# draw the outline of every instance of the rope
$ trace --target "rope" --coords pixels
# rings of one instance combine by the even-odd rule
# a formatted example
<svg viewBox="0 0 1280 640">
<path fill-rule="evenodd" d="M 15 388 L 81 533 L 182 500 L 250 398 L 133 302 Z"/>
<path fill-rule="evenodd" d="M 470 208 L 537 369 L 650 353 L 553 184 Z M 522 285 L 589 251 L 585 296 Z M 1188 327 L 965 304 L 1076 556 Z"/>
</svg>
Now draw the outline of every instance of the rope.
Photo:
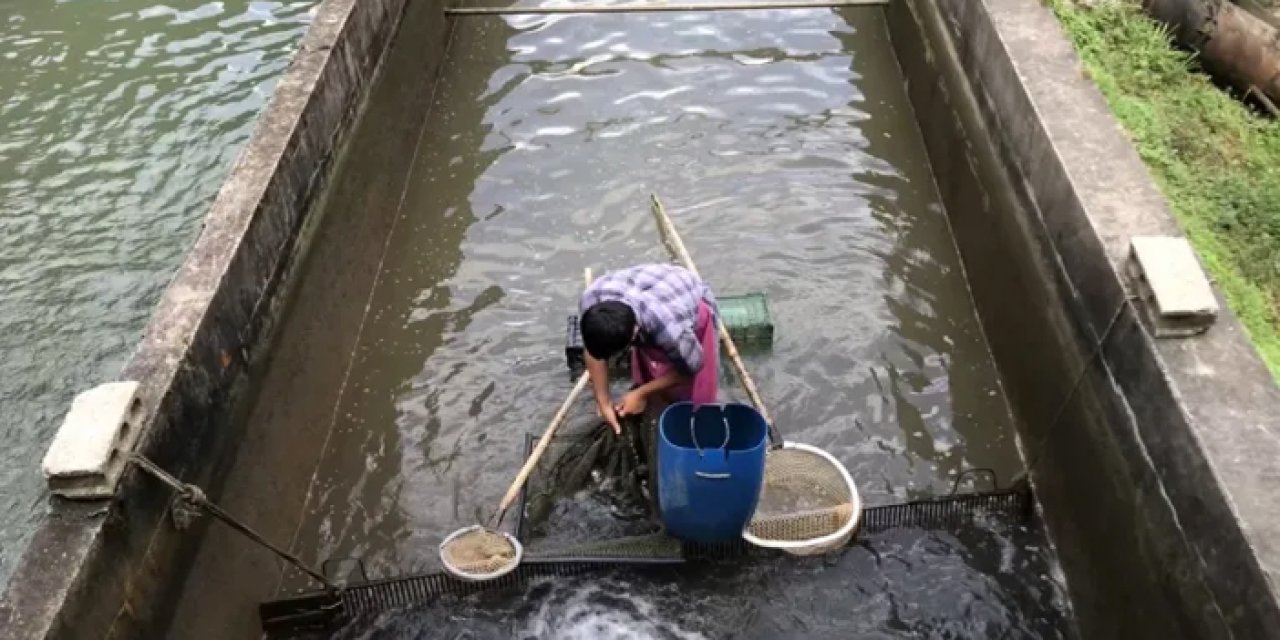
<svg viewBox="0 0 1280 640">
<path fill-rule="evenodd" d="M 339 588 L 319 572 L 305 564 L 302 560 L 272 544 L 251 528 L 244 524 L 209 500 L 201 488 L 195 485 L 184 483 L 171 475 L 144 456 L 134 453 L 129 458 L 142 469 L 171 488 L 185 502 L 200 508 L 259 545 L 268 550 L 325 586 L 327 590 L 335 591 Z"/>
<path fill-rule="evenodd" d="M 1118 305 L 1102 335 L 1095 344 L 1090 356 L 1077 375 L 1068 393 L 1055 413 L 1053 418 L 1044 434 L 1039 440 L 1025 469 L 1014 478 L 1011 484 L 1015 485 L 1028 479 L 1031 473 L 1040 460 L 1050 437 L 1064 415 L 1081 383 L 1093 364 L 1100 356 L 1108 339 L 1127 305 L 1133 300 L 1134 296 L 1126 296 Z"/>
</svg>

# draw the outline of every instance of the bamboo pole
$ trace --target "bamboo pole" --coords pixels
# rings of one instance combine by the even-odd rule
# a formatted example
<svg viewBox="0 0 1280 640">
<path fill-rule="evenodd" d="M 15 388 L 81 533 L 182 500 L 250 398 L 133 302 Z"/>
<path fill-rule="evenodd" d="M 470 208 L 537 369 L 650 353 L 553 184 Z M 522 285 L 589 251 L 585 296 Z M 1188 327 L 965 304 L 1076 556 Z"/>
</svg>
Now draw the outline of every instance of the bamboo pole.
<svg viewBox="0 0 1280 640">
<path fill-rule="evenodd" d="M 891 0 L 762 0 L 758 2 L 721 2 L 668 4 L 648 3 L 633 3 L 610 5 L 590 4 L 557 6 L 507 7 L 488 6 L 474 7 L 451 7 L 444 10 L 445 15 L 460 16 L 538 14 L 596 14 L 662 12 L 695 12 L 743 10 L 761 10 L 830 8 L 880 6 L 887 5 Z"/>
<path fill-rule="evenodd" d="M 750 399 L 765 420 L 768 426 L 770 438 L 776 446 L 782 445 L 782 441 L 759 393 L 743 362 L 731 336 L 722 320 L 717 317 L 717 322 L 719 337 Z M 656 194 L 651 194 L 652 209 L 665 245 L 669 251 L 682 265 L 696 276 L 701 277 L 674 225 Z"/>
<path fill-rule="evenodd" d="M 591 378 L 588 372 L 583 372 L 573 388 L 560 407 L 537 444 L 500 503 L 489 524 L 489 528 L 496 528 L 520 492 L 538 461 L 545 452 L 558 429 L 564 421 L 573 405 L 586 387 Z M 584 271 L 585 286 L 589 286 L 592 281 L 592 273 L 589 268 Z"/>
</svg>

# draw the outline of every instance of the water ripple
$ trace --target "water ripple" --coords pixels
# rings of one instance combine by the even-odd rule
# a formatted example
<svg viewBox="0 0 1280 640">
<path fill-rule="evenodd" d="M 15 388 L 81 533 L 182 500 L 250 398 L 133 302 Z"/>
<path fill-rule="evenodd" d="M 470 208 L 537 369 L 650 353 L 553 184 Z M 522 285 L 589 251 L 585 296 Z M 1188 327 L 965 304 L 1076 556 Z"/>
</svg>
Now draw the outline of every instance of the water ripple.
<svg viewBox="0 0 1280 640">
<path fill-rule="evenodd" d="M 175 7 L 134 0 L 109 2 L 75 1 L 11 3 L 0 26 L 0 272 L 0 353 L 0 404 L 6 408 L 0 438 L 7 445 L 0 458 L 0 579 L 4 581 L 43 507 L 38 461 L 73 393 L 115 375 L 130 352 L 153 303 L 193 239 L 199 221 L 311 16 L 314 0 L 289 2 L 225 1 Z"/>
</svg>

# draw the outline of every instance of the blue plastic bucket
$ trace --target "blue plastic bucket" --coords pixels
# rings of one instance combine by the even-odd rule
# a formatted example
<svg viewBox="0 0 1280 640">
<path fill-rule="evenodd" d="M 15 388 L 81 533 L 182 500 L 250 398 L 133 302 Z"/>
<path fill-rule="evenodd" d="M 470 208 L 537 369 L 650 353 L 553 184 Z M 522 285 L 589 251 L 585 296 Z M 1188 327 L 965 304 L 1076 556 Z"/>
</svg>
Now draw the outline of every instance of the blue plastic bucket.
<svg viewBox="0 0 1280 640">
<path fill-rule="evenodd" d="M 657 480 L 659 510 L 668 535 L 684 540 L 703 543 L 716 543 L 739 539 L 754 512 L 761 490 L 766 449 L 767 425 L 763 417 L 751 406 L 733 403 L 695 406 L 687 401 L 670 405 L 661 414 L 658 427 Z"/>
</svg>

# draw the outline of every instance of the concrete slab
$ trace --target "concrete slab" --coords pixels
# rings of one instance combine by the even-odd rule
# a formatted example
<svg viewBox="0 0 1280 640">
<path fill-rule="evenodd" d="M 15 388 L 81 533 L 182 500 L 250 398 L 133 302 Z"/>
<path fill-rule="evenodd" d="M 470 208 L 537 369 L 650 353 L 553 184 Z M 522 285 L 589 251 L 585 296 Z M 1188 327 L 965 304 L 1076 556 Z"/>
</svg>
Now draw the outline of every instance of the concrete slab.
<svg viewBox="0 0 1280 640">
<path fill-rule="evenodd" d="M 1201 267 L 1190 244 L 1185 238 L 1169 236 L 1140 236 L 1132 238 L 1130 259 L 1128 265 L 1130 278 L 1146 314 L 1148 325 L 1156 337 L 1183 337 L 1196 335 L 1208 330 L 1216 318 L 1219 308 L 1208 278 Z"/>
<path fill-rule="evenodd" d="M 126 462 L 121 452 L 130 450 L 138 432 L 137 421 L 140 417 L 140 403 L 137 399 L 139 384 L 136 380 L 103 384 L 77 395 L 42 461 L 42 470 L 53 494 L 76 499 L 103 499 L 113 496 Z"/>
</svg>

